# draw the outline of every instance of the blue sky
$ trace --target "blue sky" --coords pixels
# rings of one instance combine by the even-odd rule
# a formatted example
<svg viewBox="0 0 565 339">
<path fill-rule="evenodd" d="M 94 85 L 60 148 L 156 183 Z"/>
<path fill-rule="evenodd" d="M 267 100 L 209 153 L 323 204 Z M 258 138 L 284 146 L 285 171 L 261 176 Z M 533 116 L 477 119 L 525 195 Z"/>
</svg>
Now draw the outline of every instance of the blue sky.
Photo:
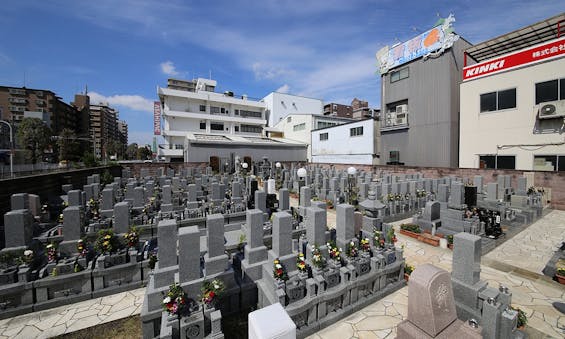
<svg viewBox="0 0 565 339">
<path fill-rule="evenodd" d="M 0 85 L 21 86 L 36 88 L 52 90 L 68 102 L 87 85 L 94 101 L 104 100 L 120 110 L 120 119 L 129 122 L 129 142 L 152 143 L 152 103 L 156 98 L 156 86 L 166 86 L 167 77 L 187 78 L 212 76 L 218 83 L 218 91 L 229 90 L 260 99 L 275 90 L 347 104 L 355 97 L 366 100 L 374 107 L 379 107 L 380 80 L 376 73 L 375 53 L 383 46 L 406 40 L 430 28 L 440 16 L 455 15 L 454 31 L 472 43 L 477 43 L 558 14 L 565 10 L 565 2 L 551 0 L 513 1 L 509 0 L 497 1 L 468 0 L 458 1 L 321 0 L 193 1 L 104 0 L 88 1 L 4 1 L 0 9 L 0 24 L 4 32 L 0 37 Z"/>
</svg>

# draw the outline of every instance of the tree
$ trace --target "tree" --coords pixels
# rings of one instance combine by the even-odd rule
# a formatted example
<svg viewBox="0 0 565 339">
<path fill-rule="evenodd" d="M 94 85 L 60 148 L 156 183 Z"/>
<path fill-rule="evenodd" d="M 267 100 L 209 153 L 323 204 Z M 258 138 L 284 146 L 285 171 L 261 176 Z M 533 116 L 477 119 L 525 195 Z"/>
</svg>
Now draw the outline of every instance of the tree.
<svg viewBox="0 0 565 339">
<path fill-rule="evenodd" d="M 142 147 L 138 148 L 138 160 L 147 160 L 151 159 L 152 155 L 152 151 L 147 147 Z"/>
<path fill-rule="evenodd" d="M 27 150 L 33 164 L 37 163 L 38 158 L 43 154 L 44 149 L 48 147 L 50 143 L 51 131 L 41 119 L 37 118 L 23 118 L 18 127 L 17 138 L 19 145 Z"/>
<path fill-rule="evenodd" d="M 114 140 L 109 140 L 106 144 L 106 152 L 107 158 L 111 158 L 110 157 L 115 155 L 119 158 L 123 158 L 123 149 L 124 149 L 123 145 L 120 141 Z"/>
<path fill-rule="evenodd" d="M 138 145 L 137 143 L 133 143 L 129 145 L 128 146 L 126 150 L 126 158 L 129 160 L 135 160 L 137 159 L 138 151 Z"/>
<path fill-rule="evenodd" d="M 61 131 L 61 132 L 57 140 L 57 145 L 59 149 L 59 161 L 66 160 L 75 160 L 79 157 L 77 153 L 78 149 L 77 137 L 74 131 L 70 129 L 66 128 Z"/>
</svg>

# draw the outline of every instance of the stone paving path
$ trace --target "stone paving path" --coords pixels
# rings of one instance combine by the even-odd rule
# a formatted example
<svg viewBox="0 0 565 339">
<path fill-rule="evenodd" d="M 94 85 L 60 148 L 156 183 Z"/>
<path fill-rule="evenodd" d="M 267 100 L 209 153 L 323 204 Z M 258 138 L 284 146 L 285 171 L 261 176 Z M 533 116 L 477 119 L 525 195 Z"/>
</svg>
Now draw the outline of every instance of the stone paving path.
<svg viewBox="0 0 565 339">
<path fill-rule="evenodd" d="M 68 333 L 131 316 L 140 313 L 145 292 L 145 288 L 138 289 L 104 297 L 84 301 L 68 305 L 18 316 L 17 317 L 0 320 L 0 338 L 28 339 L 33 338 L 47 338 Z"/>
<path fill-rule="evenodd" d="M 565 239 L 565 211 L 552 211 L 541 219 L 488 253 L 484 258 L 497 261 L 539 274 L 543 274 L 542 271 L 545 266 Z"/>
<path fill-rule="evenodd" d="M 528 314 L 528 328 L 533 328 L 535 332 L 530 338 L 565 338 L 565 315 L 561 314 L 552 307 L 551 302 L 565 300 L 565 287 L 538 274 L 549 258 L 556 244 L 565 238 L 565 211 L 553 211 L 490 253 L 482 259 L 481 278 L 495 288 L 500 283 L 509 287 L 513 295 L 513 305 L 520 307 Z M 145 288 L 135 290 L 6 319 L 0 321 L 0 338 L 46 338 L 72 332 L 89 327 L 139 314 L 143 300 Z M 309 337 L 313 339 L 378 338 L 396 338 L 396 325 L 406 317 L 407 309 L 407 286 Z M 404 246 L 405 256 L 408 263 L 415 266 L 425 263 L 431 263 L 451 272 L 452 254 L 450 250 L 428 245 L 402 235 L 397 232 L 398 246 Z M 328 210 L 328 225 L 334 226 L 336 221 L 335 210 Z M 297 206 L 296 199 L 291 199 L 291 205 Z M 398 227 L 405 220 L 393 223 Z M 515 247 L 521 249 L 517 253 Z"/>
<path fill-rule="evenodd" d="M 531 329 L 530 338 L 565 338 L 565 316 L 553 308 L 552 302 L 565 300 L 565 286 L 559 284 L 537 274 L 525 274 L 519 268 L 531 257 L 535 257 L 535 253 L 524 258 L 513 254 L 510 259 L 504 253 L 497 256 L 493 253 L 494 258 L 503 259 L 507 264 L 501 264 L 491 258 L 483 258 L 481 268 L 481 279 L 487 281 L 490 286 L 496 287 L 500 284 L 507 286 L 513 294 L 512 304 L 521 308 L 527 313 L 528 323 L 526 330 Z M 309 337 L 313 339 L 374 338 L 396 338 L 396 325 L 406 317 L 407 310 L 408 288 L 404 287 L 400 290 L 363 309 Z M 408 264 L 416 266 L 425 263 L 431 263 L 446 270 L 451 272 L 452 258 L 451 250 L 431 246 L 402 235 L 397 232 L 398 241 L 397 246 L 404 246 L 405 256 Z M 552 212 L 517 235 L 519 239 L 545 239 L 536 243 L 536 249 L 543 253 L 553 252 L 552 238 L 562 236 L 565 223 L 565 211 L 552 211 Z M 545 254 L 538 257 L 537 264 L 538 268 L 545 259 Z M 407 222 L 411 219 L 407 219 L 393 223 L 397 229 L 402 222 Z M 559 225 L 562 231 L 557 231 L 549 225 Z M 504 245 L 511 246 L 512 242 L 508 241 Z M 521 241 L 517 240 L 516 245 L 520 245 Z M 508 263 L 515 265 L 511 267 Z"/>
</svg>

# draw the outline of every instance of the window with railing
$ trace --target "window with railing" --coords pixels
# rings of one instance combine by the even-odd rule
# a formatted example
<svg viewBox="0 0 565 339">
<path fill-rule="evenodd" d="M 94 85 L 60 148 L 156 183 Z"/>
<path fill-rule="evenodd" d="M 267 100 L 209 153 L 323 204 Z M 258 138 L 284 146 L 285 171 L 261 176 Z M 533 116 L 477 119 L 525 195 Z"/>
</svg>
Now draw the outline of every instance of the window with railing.
<svg viewBox="0 0 565 339">
<path fill-rule="evenodd" d="M 329 136 L 328 133 L 320 133 L 319 136 L 320 141 L 323 141 L 328 140 Z"/>
<path fill-rule="evenodd" d="M 262 132 L 262 128 L 261 126 L 251 125 L 241 125 L 240 128 L 241 132 L 244 133 L 260 133 Z"/>
<path fill-rule="evenodd" d="M 294 125 L 293 127 L 293 131 L 299 131 L 304 130 L 306 129 L 306 125 L 305 123 L 301 123 L 301 124 Z"/>
<path fill-rule="evenodd" d="M 258 111 L 259 112 L 255 111 L 241 110 L 242 109 L 238 110 L 241 117 L 245 117 L 260 118 L 262 117 L 262 112 Z"/>
<path fill-rule="evenodd" d="M 338 124 L 334 122 L 319 121 L 317 124 L 317 127 L 318 129 L 323 128 L 334 126 L 335 126 Z"/>
</svg>

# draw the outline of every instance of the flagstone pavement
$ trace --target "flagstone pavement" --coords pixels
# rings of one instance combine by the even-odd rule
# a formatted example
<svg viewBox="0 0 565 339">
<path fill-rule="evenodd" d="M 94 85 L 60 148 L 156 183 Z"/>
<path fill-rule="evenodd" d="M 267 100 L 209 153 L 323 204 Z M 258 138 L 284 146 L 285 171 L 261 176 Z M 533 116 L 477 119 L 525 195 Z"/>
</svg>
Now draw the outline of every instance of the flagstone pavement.
<svg viewBox="0 0 565 339">
<path fill-rule="evenodd" d="M 565 240 L 565 211 L 551 211 L 551 212 L 482 258 L 481 278 L 493 286 L 501 284 L 509 287 L 513 295 L 512 304 L 521 308 L 527 313 L 529 338 L 565 338 L 565 314 L 560 313 L 551 306 L 552 301 L 565 301 L 565 287 L 539 274 L 558 244 Z M 143 300 L 145 288 L 130 291 L 6 319 L 0 321 L 0 338 L 47 338 L 139 314 Z M 368 306 L 309 337 L 313 339 L 376 338 L 396 338 L 396 325 L 406 317 L 407 311 L 408 288 L 404 287 L 396 292 Z M 406 237 L 397 233 L 397 246 L 403 246 L 407 263 L 417 266 L 424 263 L 431 263 L 451 272 L 452 254 L 451 250 L 431 246 Z M 336 218 L 334 210 L 328 210 L 328 225 L 334 226 Z M 394 223 L 396 228 L 408 219 Z M 291 204 L 296 207 L 297 201 L 291 198 Z"/>
</svg>

